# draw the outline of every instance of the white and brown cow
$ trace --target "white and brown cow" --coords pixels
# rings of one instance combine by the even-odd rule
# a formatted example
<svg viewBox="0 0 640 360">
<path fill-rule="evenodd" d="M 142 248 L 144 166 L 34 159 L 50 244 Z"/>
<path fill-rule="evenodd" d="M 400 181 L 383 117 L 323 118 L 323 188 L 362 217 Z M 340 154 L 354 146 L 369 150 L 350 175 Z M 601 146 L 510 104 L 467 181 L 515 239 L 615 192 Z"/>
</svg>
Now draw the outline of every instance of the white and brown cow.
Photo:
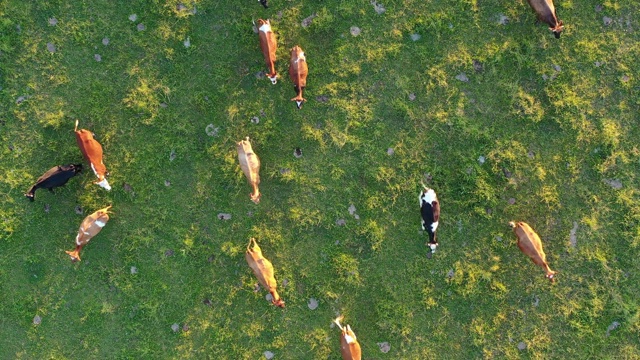
<svg viewBox="0 0 640 360">
<path fill-rule="evenodd" d="M 291 50 L 291 56 L 289 70 L 290 78 L 294 84 L 294 88 L 297 94 L 298 95 L 290 100 L 295 101 L 298 109 L 301 109 L 303 102 L 307 101 L 303 97 L 303 91 L 306 86 L 306 82 L 308 73 L 308 69 L 305 55 L 302 49 L 298 46 L 294 46 Z"/>
<path fill-rule="evenodd" d="M 260 178 L 259 174 L 260 168 L 260 161 L 257 155 L 253 152 L 249 137 L 246 137 L 246 139 L 242 140 L 237 143 L 237 150 L 240 166 L 253 190 L 249 198 L 256 204 L 260 203 L 261 194 L 259 190 Z"/>
<path fill-rule="evenodd" d="M 350 324 L 343 327 L 340 323 L 343 319 L 343 315 L 334 320 L 335 324 L 337 324 L 342 333 L 340 339 L 341 349 L 341 353 L 343 360 L 361 360 L 361 349 L 355 334 L 350 327 Z"/>
<path fill-rule="evenodd" d="M 76 121 L 75 130 L 75 134 L 78 145 L 85 158 L 90 164 L 91 167 L 98 179 L 95 183 L 107 190 L 111 190 L 111 187 L 105 177 L 108 173 L 106 167 L 103 162 L 103 152 L 102 147 L 99 142 L 95 140 L 93 135 L 90 131 L 83 129 L 78 130 L 78 121 Z"/>
<path fill-rule="evenodd" d="M 271 80 L 272 84 L 276 84 L 278 76 L 275 67 L 277 42 L 275 35 L 271 27 L 269 20 L 258 19 L 257 23 L 261 50 L 262 50 L 266 64 L 269 70 L 267 77 Z"/>
<path fill-rule="evenodd" d="M 285 303 L 280 297 L 277 291 L 277 283 L 274 276 L 274 271 L 271 262 L 262 255 L 261 249 L 254 238 L 251 238 L 247 247 L 245 258 L 248 264 L 262 287 L 268 290 L 272 297 L 272 303 L 277 306 L 283 308 L 285 307 Z"/>
<path fill-rule="evenodd" d="M 419 195 L 419 203 L 421 211 L 422 223 L 422 229 L 428 233 L 429 239 L 427 244 L 430 248 L 433 254 L 439 244 L 436 237 L 436 231 L 439 224 L 440 210 L 440 205 L 434 190 L 427 187 L 427 186 L 423 184 L 423 189 Z"/>
<path fill-rule="evenodd" d="M 540 239 L 536 232 L 525 222 L 512 222 L 514 221 L 508 223 L 512 228 L 518 240 L 517 244 L 520 250 L 525 254 L 530 257 L 533 262 L 544 269 L 546 273 L 545 275 L 549 280 L 554 281 L 556 272 L 551 270 L 546 261 L 546 256 L 543 250 L 542 244 Z"/>
<path fill-rule="evenodd" d="M 528 0 L 528 2 L 533 9 L 536 13 L 538 20 L 543 22 L 547 24 L 554 35 L 558 40 L 564 28 L 563 22 L 558 20 L 556 14 L 555 8 L 552 0 Z"/>
<path fill-rule="evenodd" d="M 80 261 L 80 251 L 93 237 L 99 233 L 106 224 L 109 219 L 108 210 L 112 207 L 110 205 L 102 209 L 96 211 L 84 219 L 80 226 L 75 240 L 76 248 L 72 251 L 65 251 L 71 258 L 72 262 Z"/>
</svg>

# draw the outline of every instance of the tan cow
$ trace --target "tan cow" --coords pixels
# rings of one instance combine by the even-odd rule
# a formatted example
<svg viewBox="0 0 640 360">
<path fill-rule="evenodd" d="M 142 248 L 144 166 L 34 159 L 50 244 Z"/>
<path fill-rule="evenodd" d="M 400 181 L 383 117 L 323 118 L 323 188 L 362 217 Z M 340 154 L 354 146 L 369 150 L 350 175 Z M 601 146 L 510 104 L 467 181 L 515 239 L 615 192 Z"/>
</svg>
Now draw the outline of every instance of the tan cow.
<svg viewBox="0 0 640 360">
<path fill-rule="evenodd" d="M 75 134 L 78 145 L 86 160 L 89 162 L 92 169 L 98 178 L 98 182 L 94 182 L 108 191 L 112 189 L 105 177 L 108 173 L 106 167 L 103 163 L 103 152 L 102 147 L 99 142 L 95 140 L 93 135 L 90 131 L 83 129 L 79 130 L 77 129 L 78 121 L 76 121 L 75 130 Z"/>
<path fill-rule="evenodd" d="M 260 161 L 257 155 L 253 152 L 249 137 L 245 137 L 247 138 L 238 142 L 237 147 L 238 157 L 240 165 L 249 183 L 252 187 L 253 191 L 249 198 L 256 204 L 260 203 L 261 194 L 258 187 L 260 183 L 260 178 L 259 174 L 260 168 Z"/>
<path fill-rule="evenodd" d="M 274 275 L 273 267 L 270 261 L 263 257 L 261 250 L 254 238 L 251 238 L 247 247 L 247 250 L 245 254 L 246 261 L 253 271 L 259 282 L 262 287 L 268 290 L 272 297 L 272 303 L 277 306 L 284 308 L 285 304 L 277 292 L 277 284 Z"/>
<path fill-rule="evenodd" d="M 106 224 L 109 219 L 108 211 L 111 207 L 111 205 L 105 208 L 98 210 L 85 218 L 81 224 L 75 241 L 77 247 L 72 251 L 66 251 L 66 253 L 70 255 L 72 262 L 81 261 L 79 254 L 80 250 L 96 235 L 97 235 Z"/>
<path fill-rule="evenodd" d="M 343 360 L 361 360 L 361 349 L 356 337 L 355 333 L 351 329 L 349 324 L 343 327 L 339 322 L 343 320 L 343 316 L 340 316 L 333 321 L 335 322 L 342 332 L 340 340 L 341 346 L 341 353 Z"/>
<path fill-rule="evenodd" d="M 276 54 L 277 43 L 276 40 L 275 35 L 271 28 L 270 21 L 268 20 L 258 19 L 258 25 L 260 45 L 263 53 L 266 64 L 269 70 L 267 77 L 271 80 L 272 84 L 277 84 L 277 73 L 275 68 Z"/>
<path fill-rule="evenodd" d="M 543 268 L 546 272 L 546 277 L 553 282 L 556 272 L 551 270 L 546 261 L 546 256 L 543 250 L 541 240 L 534 230 L 525 222 L 509 222 L 509 225 L 513 228 L 514 232 L 518 239 L 517 245 L 522 252 L 531 258 L 535 264 Z"/>
<path fill-rule="evenodd" d="M 306 86 L 306 81 L 308 73 L 308 69 L 305 55 L 302 49 L 298 46 L 294 46 L 291 50 L 291 55 L 289 71 L 290 77 L 294 84 L 294 88 L 297 94 L 298 95 L 290 100 L 292 101 L 296 101 L 297 108 L 301 109 L 303 102 L 307 101 L 303 97 L 303 91 Z"/>
</svg>

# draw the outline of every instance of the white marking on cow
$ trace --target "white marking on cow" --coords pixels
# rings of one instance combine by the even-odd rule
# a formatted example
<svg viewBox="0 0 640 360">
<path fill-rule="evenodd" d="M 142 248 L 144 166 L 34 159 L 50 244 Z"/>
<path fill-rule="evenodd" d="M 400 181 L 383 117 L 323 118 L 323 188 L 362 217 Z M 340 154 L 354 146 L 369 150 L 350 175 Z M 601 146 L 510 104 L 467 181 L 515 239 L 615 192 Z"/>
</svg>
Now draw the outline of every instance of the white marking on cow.
<svg viewBox="0 0 640 360">
<path fill-rule="evenodd" d="M 105 226 L 107 224 L 104 222 L 102 222 L 98 220 L 97 221 L 96 219 L 95 224 L 101 228 Z"/>
<path fill-rule="evenodd" d="M 351 344 L 356 342 L 356 340 L 352 337 L 350 335 L 346 335 L 345 333 L 345 339 L 348 344 Z"/>
<path fill-rule="evenodd" d="M 86 235 L 91 235 L 90 232 L 84 231 L 82 232 Z"/>
<path fill-rule="evenodd" d="M 431 248 L 432 253 L 436 251 L 437 245 L 438 244 L 429 244 L 430 250 Z"/>
<path fill-rule="evenodd" d="M 259 31 L 261 31 L 265 33 L 270 32 L 272 32 L 271 27 L 269 24 L 265 23 L 259 29 Z"/>
<path fill-rule="evenodd" d="M 97 183 L 100 186 L 107 190 L 111 190 L 111 187 L 108 182 L 106 178 L 103 179 L 103 180 Z"/>
<path fill-rule="evenodd" d="M 80 235 L 79 233 L 76 237 L 76 243 L 77 245 L 81 245 L 80 241 L 79 237 L 80 239 Z"/>
<path fill-rule="evenodd" d="M 438 221 L 434 222 L 431 225 L 431 231 L 435 233 L 438 226 Z"/>
<path fill-rule="evenodd" d="M 427 191 L 422 193 L 420 197 L 421 200 L 425 201 L 430 204 L 434 201 L 438 199 L 437 198 L 435 191 L 432 189 L 428 189 Z"/>
<path fill-rule="evenodd" d="M 303 102 L 301 101 L 296 101 L 298 108 L 302 105 Z"/>
<path fill-rule="evenodd" d="M 93 171 L 95 175 L 99 178 L 99 176 L 95 168 L 93 163 L 91 162 L 90 164 Z"/>
</svg>

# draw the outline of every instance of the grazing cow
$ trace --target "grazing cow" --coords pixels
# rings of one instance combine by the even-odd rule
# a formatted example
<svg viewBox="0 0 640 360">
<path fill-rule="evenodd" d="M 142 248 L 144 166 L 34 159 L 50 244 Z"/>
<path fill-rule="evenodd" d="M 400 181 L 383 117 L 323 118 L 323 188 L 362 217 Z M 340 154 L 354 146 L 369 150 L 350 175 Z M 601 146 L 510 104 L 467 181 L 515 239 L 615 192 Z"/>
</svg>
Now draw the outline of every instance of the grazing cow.
<svg viewBox="0 0 640 360">
<path fill-rule="evenodd" d="M 260 203 L 261 194 L 258 187 L 260 183 L 260 178 L 259 174 L 260 168 L 260 161 L 257 155 L 253 152 L 249 137 L 246 137 L 246 139 L 242 140 L 237 143 L 237 149 L 239 162 L 241 167 L 253 190 L 252 194 L 250 194 L 250 199 L 256 204 Z"/>
<path fill-rule="evenodd" d="M 361 360 L 361 349 L 356 337 L 355 333 L 351 330 L 350 325 L 341 326 L 340 321 L 344 320 L 342 315 L 334 320 L 334 321 L 342 332 L 340 340 L 341 346 L 341 353 L 343 360 Z"/>
<path fill-rule="evenodd" d="M 67 165 L 59 165 L 50 169 L 41 176 L 25 195 L 30 201 L 34 201 L 35 195 L 35 191 L 40 188 L 47 189 L 52 192 L 54 188 L 64 186 L 68 181 L 71 178 L 82 171 L 82 164 L 71 164 Z"/>
<path fill-rule="evenodd" d="M 264 6 L 265 9 L 268 8 L 268 0 L 258 0 L 262 6 Z"/>
<path fill-rule="evenodd" d="M 433 253 L 435 252 L 437 247 L 439 244 L 436 238 L 436 231 L 439 223 L 440 209 L 439 200 L 438 202 L 437 196 L 434 190 L 429 188 L 422 184 L 424 189 L 419 195 L 419 203 L 421 211 L 422 223 L 422 229 L 428 233 L 429 238 L 428 245 Z"/>
<path fill-rule="evenodd" d="M 90 131 L 83 129 L 79 130 L 77 129 L 78 121 L 76 121 L 75 132 L 77 143 L 86 160 L 89 162 L 92 169 L 98 178 L 98 182 L 94 182 L 108 191 L 112 189 L 105 177 L 108 173 L 106 167 L 103 163 L 102 156 L 103 154 L 102 147 L 99 142 L 95 140 L 93 135 Z"/>
<path fill-rule="evenodd" d="M 291 50 L 291 55 L 289 71 L 290 77 L 294 84 L 294 88 L 297 94 L 298 95 L 290 100 L 292 101 L 296 101 L 297 108 L 301 109 L 303 102 L 307 101 L 303 97 L 303 91 L 306 86 L 306 80 L 308 73 L 308 69 L 305 55 L 302 49 L 298 46 L 294 46 Z"/>
<path fill-rule="evenodd" d="M 251 238 L 247 247 L 247 250 L 245 254 L 246 261 L 253 271 L 261 286 L 269 291 L 272 296 L 272 303 L 277 306 L 284 308 L 285 304 L 278 294 L 277 291 L 277 284 L 274 275 L 273 267 L 270 261 L 263 257 L 261 250 L 254 238 Z M 252 243 L 253 243 L 253 247 L 251 248 Z"/>
<path fill-rule="evenodd" d="M 273 84 L 277 84 L 277 73 L 275 67 L 276 56 L 276 52 L 277 44 L 275 36 L 271 28 L 269 20 L 258 19 L 258 25 L 260 45 L 265 59 L 266 64 L 269 69 L 267 76 Z"/>
<path fill-rule="evenodd" d="M 76 245 L 75 251 L 65 251 L 71 258 L 72 262 L 80 261 L 79 252 L 94 236 L 98 234 L 105 225 L 109 219 L 108 211 L 111 207 L 111 205 L 96 211 L 85 218 L 81 224 L 75 241 Z"/>
<path fill-rule="evenodd" d="M 549 25 L 549 29 L 553 32 L 555 38 L 559 39 L 560 35 L 564 28 L 563 22 L 558 20 L 556 14 L 555 8 L 552 0 L 528 0 L 530 5 L 536 13 L 538 20 L 543 22 Z"/>
<path fill-rule="evenodd" d="M 509 222 L 509 225 L 513 228 L 514 232 L 518 239 L 517 245 L 522 252 L 531 258 L 535 264 L 543 268 L 546 272 L 545 276 L 553 282 L 556 272 L 551 270 L 546 261 L 546 256 L 543 250 L 540 238 L 528 224 L 524 222 Z"/>
</svg>

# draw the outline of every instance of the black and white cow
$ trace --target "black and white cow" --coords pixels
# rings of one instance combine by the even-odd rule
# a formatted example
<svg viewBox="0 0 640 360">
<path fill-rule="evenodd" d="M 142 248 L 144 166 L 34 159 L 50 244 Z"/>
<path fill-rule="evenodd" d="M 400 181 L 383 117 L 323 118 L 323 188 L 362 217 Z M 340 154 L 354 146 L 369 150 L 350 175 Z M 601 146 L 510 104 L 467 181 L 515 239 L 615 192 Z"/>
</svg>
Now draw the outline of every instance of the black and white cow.
<svg viewBox="0 0 640 360">
<path fill-rule="evenodd" d="M 440 213 L 440 206 L 435 191 L 423 185 L 424 190 L 420 192 L 419 198 L 419 202 L 421 210 L 422 224 L 422 229 L 428 233 L 429 237 L 428 245 L 430 248 L 432 253 L 436 251 L 438 244 L 436 237 L 436 231 L 438 226 Z"/>
<path fill-rule="evenodd" d="M 82 164 L 71 164 L 67 165 L 59 165 L 50 169 L 41 176 L 25 195 L 30 201 L 34 201 L 35 191 L 40 188 L 47 189 L 53 192 L 53 188 L 64 186 L 68 181 L 71 178 L 81 171 L 83 167 Z"/>
</svg>

